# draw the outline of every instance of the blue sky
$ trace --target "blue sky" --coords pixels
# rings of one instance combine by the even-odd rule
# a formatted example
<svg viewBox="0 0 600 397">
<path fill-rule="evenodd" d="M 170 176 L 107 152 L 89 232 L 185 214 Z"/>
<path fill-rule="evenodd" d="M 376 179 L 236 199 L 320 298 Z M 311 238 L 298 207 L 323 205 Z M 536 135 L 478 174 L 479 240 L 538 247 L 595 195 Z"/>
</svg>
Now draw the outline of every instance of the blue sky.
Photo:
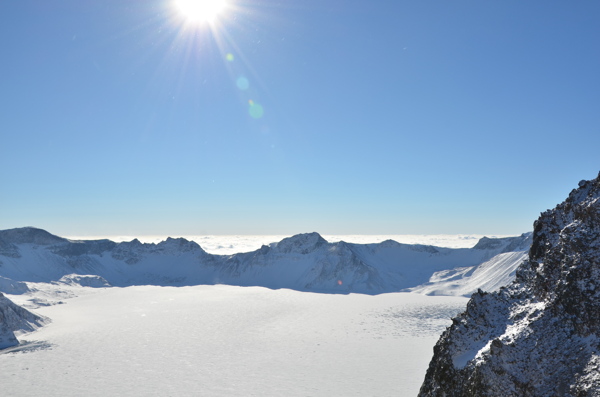
<svg viewBox="0 0 600 397">
<path fill-rule="evenodd" d="M 228 8 L 211 24 L 193 24 L 178 11 L 171 0 L 71 0 L 41 1 L 0 1 L 0 136 L 3 142 L 0 163 L 0 229 L 31 225 L 62 235 L 229 234 L 290 234 L 312 231 L 328 234 L 515 234 L 528 231 L 541 212 L 561 202 L 581 179 L 595 178 L 600 170 L 600 31 L 598 2 L 337 0 L 230 0 Z"/>
</svg>

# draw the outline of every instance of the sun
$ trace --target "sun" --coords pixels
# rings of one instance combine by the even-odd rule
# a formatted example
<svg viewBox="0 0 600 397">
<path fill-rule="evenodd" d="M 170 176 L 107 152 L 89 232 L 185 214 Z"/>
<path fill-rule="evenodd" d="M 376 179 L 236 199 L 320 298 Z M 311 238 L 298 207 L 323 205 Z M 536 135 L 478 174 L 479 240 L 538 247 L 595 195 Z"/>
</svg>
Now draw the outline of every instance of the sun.
<svg viewBox="0 0 600 397">
<path fill-rule="evenodd" d="M 212 22 L 224 11 L 227 6 L 227 0 L 175 0 L 175 5 L 184 17 L 193 22 L 200 23 L 206 22 L 208 23 Z"/>
</svg>

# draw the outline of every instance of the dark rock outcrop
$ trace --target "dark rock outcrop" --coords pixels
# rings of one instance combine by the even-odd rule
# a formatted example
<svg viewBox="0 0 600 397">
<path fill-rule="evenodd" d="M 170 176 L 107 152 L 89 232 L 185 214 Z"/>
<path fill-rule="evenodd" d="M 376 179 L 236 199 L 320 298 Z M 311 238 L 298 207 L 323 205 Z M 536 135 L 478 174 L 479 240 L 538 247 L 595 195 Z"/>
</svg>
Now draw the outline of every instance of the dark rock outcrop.
<svg viewBox="0 0 600 397">
<path fill-rule="evenodd" d="M 600 175 L 595 180 L 580 182 L 579 188 L 572 191 L 566 201 L 551 210 L 544 212 L 534 224 L 533 240 L 528 260 L 519 267 L 515 282 L 495 293 L 478 292 L 472 296 L 465 312 L 453 319 L 453 323 L 443 334 L 434 349 L 434 354 L 419 396 L 600 396 Z"/>
</svg>

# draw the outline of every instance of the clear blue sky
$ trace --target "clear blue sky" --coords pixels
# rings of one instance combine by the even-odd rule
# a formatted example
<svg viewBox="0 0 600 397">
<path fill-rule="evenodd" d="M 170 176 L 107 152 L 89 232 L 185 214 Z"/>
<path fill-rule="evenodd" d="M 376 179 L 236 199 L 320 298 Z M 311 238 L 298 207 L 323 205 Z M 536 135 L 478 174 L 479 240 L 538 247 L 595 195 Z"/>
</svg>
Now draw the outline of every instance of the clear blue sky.
<svg viewBox="0 0 600 397">
<path fill-rule="evenodd" d="M 192 24 L 167 0 L 8 0 L 0 2 L 0 229 L 31 225 L 62 235 L 169 234 L 290 234 L 312 231 L 328 234 L 431 234 L 446 233 L 515 234 L 530 230 L 539 213 L 561 202 L 581 179 L 593 179 L 600 170 L 600 1 L 568 1 L 234 0 L 213 24 Z"/>
</svg>

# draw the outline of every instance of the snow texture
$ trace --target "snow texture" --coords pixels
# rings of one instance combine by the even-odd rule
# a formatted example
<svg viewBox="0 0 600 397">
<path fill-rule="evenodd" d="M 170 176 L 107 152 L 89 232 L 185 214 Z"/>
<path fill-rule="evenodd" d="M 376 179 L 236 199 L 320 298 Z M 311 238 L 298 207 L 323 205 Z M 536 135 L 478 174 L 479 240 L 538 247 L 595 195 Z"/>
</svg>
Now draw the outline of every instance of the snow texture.
<svg viewBox="0 0 600 397">
<path fill-rule="evenodd" d="M 443 334 L 434 349 L 434 354 L 419 395 L 428 396 L 600 396 L 600 248 L 600 175 L 595 180 L 580 182 L 579 188 L 572 191 L 566 201 L 551 210 L 544 212 L 534 224 L 533 242 L 527 260 L 516 270 L 516 279 L 512 284 L 493 293 L 478 292 L 471 297 L 465 312 L 453 319 L 453 323 Z"/>
</svg>

